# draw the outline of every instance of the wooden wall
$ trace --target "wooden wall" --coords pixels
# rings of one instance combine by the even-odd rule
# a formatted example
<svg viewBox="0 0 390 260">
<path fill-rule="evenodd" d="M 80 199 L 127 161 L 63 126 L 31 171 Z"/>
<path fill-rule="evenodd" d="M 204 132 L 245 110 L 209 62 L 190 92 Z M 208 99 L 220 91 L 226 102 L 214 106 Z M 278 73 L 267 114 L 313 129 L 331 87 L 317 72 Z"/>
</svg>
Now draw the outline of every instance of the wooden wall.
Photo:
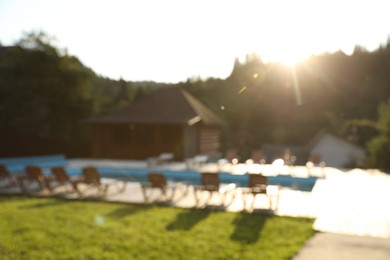
<svg viewBox="0 0 390 260">
<path fill-rule="evenodd" d="M 93 155 L 98 158 L 109 158 L 132 159 L 144 159 L 156 156 L 164 152 L 174 153 L 175 157 L 175 160 L 182 160 L 184 155 L 183 142 L 183 127 L 179 125 L 111 125 L 105 124 L 107 125 L 94 125 L 92 130 L 93 134 L 92 140 L 93 148 Z"/>
<path fill-rule="evenodd" d="M 173 153 L 176 161 L 182 161 L 198 154 L 214 154 L 218 152 L 220 147 L 219 139 L 220 131 L 218 128 L 206 127 L 200 125 L 196 126 L 168 125 L 146 124 L 102 124 L 92 126 L 92 153 L 95 158 L 138 159 L 144 160 L 149 157 L 155 157 L 162 153 L 167 152 Z"/>
<path fill-rule="evenodd" d="M 199 149 L 199 154 L 209 154 L 207 155 L 218 153 L 220 149 L 220 129 L 211 127 L 203 127 L 200 129 L 199 136 L 199 143 L 198 141 Z"/>
</svg>

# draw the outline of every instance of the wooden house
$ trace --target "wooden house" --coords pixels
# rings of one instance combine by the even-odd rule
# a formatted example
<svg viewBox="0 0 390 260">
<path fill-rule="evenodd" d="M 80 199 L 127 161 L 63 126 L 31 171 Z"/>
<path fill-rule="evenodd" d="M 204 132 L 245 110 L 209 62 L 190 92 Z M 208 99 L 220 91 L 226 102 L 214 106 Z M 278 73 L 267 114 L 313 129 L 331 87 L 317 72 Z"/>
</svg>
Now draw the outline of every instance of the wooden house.
<svg viewBox="0 0 390 260">
<path fill-rule="evenodd" d="M 179 88 L 167 87 L 158 90 L 131 104 L 120 111 L 112 114 L 91 120 L 92 130 L 92 153 L 94 157 L 101 158 L 144 159 L 164 153 L 174 153 L 174 160 L 183 160 L 199 154 L 211 155 L 218 152 L 220 147 L 220 130 L 226 123 L 199 101 L 187 92 Z"/>
</svg>

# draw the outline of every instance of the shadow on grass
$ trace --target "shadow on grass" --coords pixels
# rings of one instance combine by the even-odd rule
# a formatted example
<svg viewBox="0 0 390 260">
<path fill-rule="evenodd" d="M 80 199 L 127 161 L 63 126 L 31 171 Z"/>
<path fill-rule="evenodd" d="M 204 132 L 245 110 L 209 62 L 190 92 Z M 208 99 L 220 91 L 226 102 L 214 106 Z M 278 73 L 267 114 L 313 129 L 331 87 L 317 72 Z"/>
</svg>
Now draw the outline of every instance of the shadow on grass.
<svg viewBox="0 0 390 260">
<path fill-rule="evenodd" d="M 167 225 L 166 229 L 171 231 L 174 230 L 189 230 L 193 227 L 199 222 L 206 218 L 210 215 L 210 211 L 208 210 L 191 210 L 183 212 L 182 212 L 176 215 L 176 220 L 168 225 Z"/>
<path fill-rule="evenodd" d="M 22 209 L 26 209 L 41 208 L 53 206 L 59 206 L 64 204 L 69 203 L 69 201 L 61 200 L 51 200 L 51 201 L 35 203 L 31 205 L 20 206 L 19 208 Z"/>
<path fill-rule="evenodd" d="M 122 207 L 115 210 L 105 215 L 106 217 L 117 218 L 121 218 L 125 217 L 129 215 L 136 214 L 137 212 L 149 210 L 151 207 L 152 206 L 142 205 L 128 205 L 123 207 Z"/>
<path fill-rule="evenodd" d="M 236 241 L 241 243 L 250 244 L 254 243 L 259 240 L 261 231 L 263 228 L 267 220 L 273 216 L 258 214 L 252 214 L 243 212 L 238 214 L 236 218 L 233 222 L 235 229 L 231 237 L 232 240 Z"/>
</svg>

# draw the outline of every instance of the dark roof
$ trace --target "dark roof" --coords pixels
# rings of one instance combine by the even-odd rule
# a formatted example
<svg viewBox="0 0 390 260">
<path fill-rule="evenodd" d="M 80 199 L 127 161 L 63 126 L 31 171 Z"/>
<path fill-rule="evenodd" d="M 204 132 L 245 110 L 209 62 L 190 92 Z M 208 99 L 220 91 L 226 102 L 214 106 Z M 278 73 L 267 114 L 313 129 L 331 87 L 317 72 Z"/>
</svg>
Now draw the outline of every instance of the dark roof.
<svg viewBox="0 0 390 260">
<path fill-rule="evenodd" d="M 192 125 L 201 122 L 206 125 L 215 126 L 225 125 L 225 122 L 195 98 L 185 91 L 178 88 L 170 87 L 162 88 L 148 95 L 136 102 L 131 104 L 120 111 L 106 116 L 90 120 L 91 123 L 143 123 L 148 124 L 152 123 L 165 124 L 181 124 Z"/>
<path fill-rule="evenodd" d="M 18 46 L 0 46 L 0 57 L 5 55 L 11 52 L 12 51 L 20 49 L 20 50 L 22 49 Z"/>
<path fill-rule="evenodd" d="M 0 56 L 4 55 L 5 54 L 9 51 L 10 47 L 0 46 Z"/>
</svg>

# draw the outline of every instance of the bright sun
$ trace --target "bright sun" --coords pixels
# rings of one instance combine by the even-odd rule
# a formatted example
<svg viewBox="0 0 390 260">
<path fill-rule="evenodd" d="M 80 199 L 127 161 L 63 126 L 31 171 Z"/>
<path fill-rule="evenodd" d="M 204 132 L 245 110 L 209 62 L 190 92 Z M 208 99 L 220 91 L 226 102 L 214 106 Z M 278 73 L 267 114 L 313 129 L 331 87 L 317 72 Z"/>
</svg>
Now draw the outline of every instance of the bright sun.
<svg viewBox="0 0 390 260">
<path fill-rule="evenodd" d="M 286 55 L 279 61 L 282 63 L 288 66 L 294 66 L 299 63 L 303 61 L 307 58 L 307 55 L 302 53 L 303 54 L 297 53 L 290 53 Z"/>
<path fill-rule="evenodd" d="M 294 49 L 281 49 L 275 50 L 275 53 L 269 53 L 265 56 L 265 60 L 267 61 L 274 62 L 278 62 L 291 67 L 307 59 L 310 55 L 304 48 L 298 48 Z"/>
</svg>

